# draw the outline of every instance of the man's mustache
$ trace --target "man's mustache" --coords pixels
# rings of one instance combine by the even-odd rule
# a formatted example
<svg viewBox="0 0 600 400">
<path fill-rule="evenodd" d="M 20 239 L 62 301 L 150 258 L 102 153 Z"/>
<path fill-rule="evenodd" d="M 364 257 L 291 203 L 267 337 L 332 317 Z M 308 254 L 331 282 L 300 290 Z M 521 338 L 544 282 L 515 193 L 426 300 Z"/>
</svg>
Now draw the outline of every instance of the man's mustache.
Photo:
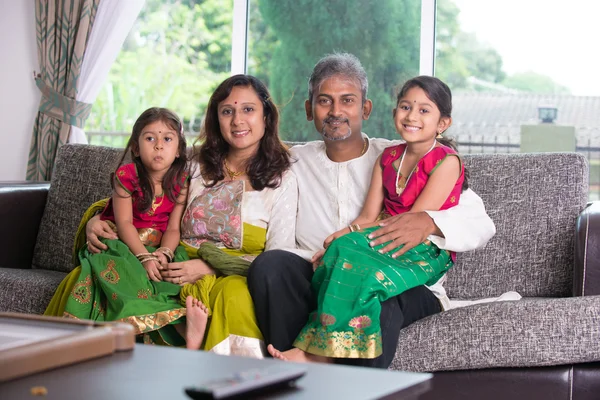
<svg viewBox="0 0 600 400">
<path fill-rule="evenodd" d="M 336 122 L 341 123 L 345 122 L 345 123 L 349 124 L 349 120 L 346 118 L 328 117 L 323 120 L 323 121 L 325 124 L 336 123 Z"/>
</svg>

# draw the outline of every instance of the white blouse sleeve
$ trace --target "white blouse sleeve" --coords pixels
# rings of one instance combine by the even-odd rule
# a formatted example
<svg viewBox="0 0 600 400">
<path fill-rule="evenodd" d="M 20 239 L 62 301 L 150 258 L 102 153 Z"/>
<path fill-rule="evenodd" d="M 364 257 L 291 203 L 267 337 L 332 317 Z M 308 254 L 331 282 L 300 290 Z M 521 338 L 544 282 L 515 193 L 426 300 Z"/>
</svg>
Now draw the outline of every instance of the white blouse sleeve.
<svg viewBox="0 0 600 400">
<path fill-rule="evenodd" d="M 441 211 L 426 211 L 433 220 L 445 237 L 431 235 L 430 238 L 439 248 L 459 252 L 470 251 L 484 246 L 496 233 L 495 225 L 486 212 L 482 199 L 470 189 L 468 189 L 462 193 L 458 204 L 454 207 Z"/>
<path fill-rule="evenodd" d="M 283 175 L 281 185 L 276 189 L 277 193 L 272 205 L 271 212 L 267 228 L 265 250 L 296 248 L 295 236 L 298 195 L 298 189 L 296 177 L 292 171 L 289 170 Z"/>
</svg>

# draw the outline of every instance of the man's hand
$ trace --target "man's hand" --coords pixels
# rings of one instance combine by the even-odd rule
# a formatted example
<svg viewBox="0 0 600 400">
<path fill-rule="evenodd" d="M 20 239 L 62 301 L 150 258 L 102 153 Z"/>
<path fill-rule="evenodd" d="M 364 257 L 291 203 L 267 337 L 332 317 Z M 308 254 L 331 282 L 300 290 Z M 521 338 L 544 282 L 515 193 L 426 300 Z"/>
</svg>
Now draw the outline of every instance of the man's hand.
<svg viewBox="0 0 600 400">
<path fill-rule="evenodd" d="M 106 221 L 100 220 L 100 216 L 95 216 L 89 220 L 86 225 L 86 234 L 87 244 L 88 250 L 92 253 L 99 253 L 102 251 L 107 249 L 106 245 L 100 241 L 100 238 L 111 239 L 118 239 L 117 235 L 109 226 Z"/>
<path fill-rule="evenodd" d="M 311 259 L 311 261 L 313 268 L 313 273 L 317 269 L 326 250 L 322 249 L 315 253 Z"/>
<path fill-rule="evenodd" d="M 373 239 L 369 244 L 373 247 L 383 243 L 391 242 L 378 251 L 384 254 L 402 245 L 404 246 L 391 256 L 395 258 L 405 253 L 417 245 L 425 241 L 430 234 L 441 234 L 430 216 L 425 212 L 417 212 L 413 213 L 409 212 L 390 217 L 380 222 L 380 228 L 370 234 L 368 238 Z"/>
<path fill-rule="evenodd" d="M 328 248 L 331 243 L 332 242 L 336 239 L 346 234 L 350 233 L 350 229 L 347 227 L 335 232 L 327 237 L 324 241 L 323 246 L 326 250 Z"/>
</svg>

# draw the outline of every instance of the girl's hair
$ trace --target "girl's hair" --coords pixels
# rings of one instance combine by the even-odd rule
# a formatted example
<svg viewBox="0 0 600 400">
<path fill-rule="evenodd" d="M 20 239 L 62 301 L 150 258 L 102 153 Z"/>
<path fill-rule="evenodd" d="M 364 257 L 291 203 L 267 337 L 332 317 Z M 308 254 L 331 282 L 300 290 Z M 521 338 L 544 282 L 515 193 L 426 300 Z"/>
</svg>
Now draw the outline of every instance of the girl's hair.
<svg viewBox="0 0 600 400">
<path fill-rule="evenodd" d="M 166 108 L 153 107 L 146 110 L 141 114 L 133 125 L 132 134 L 129 140 L 119 163 L 119 167 L 123 164 L 126 157 L 129 153 L 136 167 L 138 175 L 139 183 L 143 197 L 138 203 L 138 211 L 143 212 L 148 210 L 152 204 L 154 193 L 153 186 L 146 168 L 143 164 L 139 155 L 139 141 L 141 134 L 145 127 L 154 122 L 161 121 L 178 133 L 178 137 L 179 141 L 178 148 L 179 157 L 176 158 L 166 173 L 163 178 L 162 185 L 163 191 L 170 201 L 177 202 L 180 191 L 176 190 L 176 184 L 182 185 L 186 170 L 187 161 L 186 146 L 186 142 L 183 130 L 183 125 L 177 114 Z M 111 175 L 111 186 L 114 188 L 115 171 Z"/>
<path fill-rule="evenodd" d="M 451 118 L 452 106 L 452 97 L 451 90 L 444 82 L 437 78 L 423 75 L 411 79 L 405 82 L 398 94 L 397 99 L 397 105 L 410 89 L 417 87 L 421 88 L 429 99 L 436 105 L 440 112 L 440 118 Z M 457 142 L 452 138 L 448 137 L 435 138 L 441 144 L 451 148 L 458 152 Z M 464 178 L 462 190 L 468 189 L 468 180 L 469 174 L 466 168 L 464 168 Z"/>
<path fill-rule="evenodd" d="M 262 103 L 265 122 L 265 129 L 264 136 L 260 139 L 259 148 L 255 155 L 249 160 L 247 175 L 254 190 L 260 191 L 266 187 L 275 188 L 279 186 L 283 174 L 290 166 L 290 158 L 288 149 L 280 139 L 278 131 L 279 115 L 277 108 L 273 102 L 266 86 L 258 79 L 250 75 L 239 74 L 231 77 L 222 82 L 216 89 L 210 98 L 199 139 L 202 143 L 197 154 L 192 157 L 197 158 L 201 168 L 201 172 L 209 188 L 225 178 L 224 161 L 229 149 L 229 144 L 223 139 L 218 117 L 218 105 L 228 97 L 234 87 L 244 87 L 251 88 L 255 91 Z"/>
</svg>

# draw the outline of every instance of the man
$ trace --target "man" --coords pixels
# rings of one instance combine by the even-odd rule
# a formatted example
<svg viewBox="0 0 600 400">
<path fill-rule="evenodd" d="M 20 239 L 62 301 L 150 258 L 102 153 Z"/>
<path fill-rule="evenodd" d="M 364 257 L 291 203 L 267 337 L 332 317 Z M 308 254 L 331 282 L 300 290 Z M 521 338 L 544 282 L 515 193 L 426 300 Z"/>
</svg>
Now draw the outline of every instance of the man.
<svg viewBox="0 0 600 400">
<path fill-rule="evenodd" d="M 299 194 L 296 233 L 297 249 L 268 251 L 259 256 L 249 268 L 248 284 L 254 303 L 258 323 L 267 343 L 282 351 L 290 349 L 296 336 L 307 321 L 309 313 L 316 308 L 316 299 L 311 290 L 311 280 L 313 273 L 312 256 L 321 249 L 324 239 L 332 233 L 346 226 L 357 217 L 361 210 L 368 190 L 373 166 L 383 149 L 394 143 L 385 139 L 369 138 L 361 132 L 362 121 L 368 119 L 372 109 L 372 103 L 367 97 L 368 83 L 366 74 L 359 60 L 351 54 L 335 54 L 324 57 L 316 65 L 309 80 L 308 99 L 305 103 L 306 115 L 323 138 L 323 142 L 312 142 L 291 148 L 293 158 L 297 160 L 291 167 L 297 177 Z M 495 233 L 494 224 L 486 213 L 481 199 L 470 189 L 462 193 L 458 205 L 448 210 L 401 214 L 382 221 L 382 227 L 373 234 L 373 246 L 390 241 L 382 250 L 386 252 L 404 244 L 398 255 L 429 238 L 440 248 L 459 252 L 475 249 L 484 245 Z M 374 359 L 336 359 L 340 363 L 387 368 L 393 359 L 400 330 L 415 321 L 448 308 L 450 304 L 441 281 L 430 287 L 419 286 L 382 303 L 381 320 L 383 355 Z"/>
</svg>

